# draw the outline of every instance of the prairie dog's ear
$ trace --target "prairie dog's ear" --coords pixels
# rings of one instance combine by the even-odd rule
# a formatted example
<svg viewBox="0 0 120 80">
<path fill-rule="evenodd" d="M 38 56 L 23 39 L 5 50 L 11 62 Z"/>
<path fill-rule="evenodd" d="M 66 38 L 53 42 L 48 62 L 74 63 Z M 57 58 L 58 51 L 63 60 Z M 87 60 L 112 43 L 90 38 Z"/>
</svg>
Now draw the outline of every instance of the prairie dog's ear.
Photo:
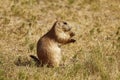
<svg viewBox="0 0 120 80">
<path fill-rule="evenodd" d="M 54 24 L 57 24 L 55 25 L 59 24 L 60 21 L 61 23 L 61 19 L 60 18 L 56 18 L 56 20 Z"/>
<path fill-rule="evenodd" d="M 60 29 L 61 26 L 60 21 L 55 21 L 53 27 L 54 28 L 58 28 L 59 27 Z"/>
</svg>

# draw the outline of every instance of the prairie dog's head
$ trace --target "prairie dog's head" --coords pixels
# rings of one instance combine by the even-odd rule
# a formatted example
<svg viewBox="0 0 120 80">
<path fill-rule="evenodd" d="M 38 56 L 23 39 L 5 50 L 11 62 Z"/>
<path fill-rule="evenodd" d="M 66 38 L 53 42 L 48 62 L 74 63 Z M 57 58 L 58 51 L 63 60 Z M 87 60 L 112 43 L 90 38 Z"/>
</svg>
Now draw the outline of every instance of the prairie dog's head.
<svg viewBox="0 0 120 80">
<path fill-rule="evenodd" d="M 71 29 L 71 27 L 67 22 L 63 21 L 56 21 L 54 24 L 54 28 L 55 32 L 69 32 Z"/>
<path fill-rule="evenodd" d="M 71 28 L 67 22 L 63 21 L 56 21 L 55 28 L 56 29 L 58 29 L 64 32 L 70 31 L 71 29 Z"/>
<path fill-rule="evenodd" d="M 56 21 L 54 24 L 54 28 L 53 26 L 55 33 L 55 34 L 57 38 L 58 41 L 60 42 L 65 40 L 65 41 L 71 38 L 70 33 L 69 35 L 69 31 L 71 31 L 71 27 L 70 26 L 67 22 L 63 21 Z"/>
</svg>

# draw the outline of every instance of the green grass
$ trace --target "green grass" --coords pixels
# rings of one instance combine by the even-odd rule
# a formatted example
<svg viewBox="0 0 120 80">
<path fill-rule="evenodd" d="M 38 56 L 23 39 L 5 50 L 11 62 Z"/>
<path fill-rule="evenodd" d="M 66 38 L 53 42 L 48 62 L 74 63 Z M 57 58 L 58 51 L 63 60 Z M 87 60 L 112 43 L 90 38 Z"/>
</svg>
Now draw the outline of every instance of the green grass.
<svg viewBox="0 0 120 80">
<path fill-rule="evenodd" d="M 46 0 L 0 0 L 0 80 L 120 80 L 120 24 L 120 0 L 81 0 L 63 0 L 65 1 L 50 0 L 44 1 Z M 47 66 L 41 67 L 37 67 L 36 63 L 28 56 L 32 54 L 36 56 L 36 46 L 38 39 L 48 31 L 52 26 L 56 19 L 61 19 L 67 21 L 73 28 L 73 30 L 76 34 L 75 39 L 78 41 L 75 43 L 62 46 L 63 56 L 63 63 L 66 65 L 59 67 L 51 68 L 45 67 Z"/>
</svg>

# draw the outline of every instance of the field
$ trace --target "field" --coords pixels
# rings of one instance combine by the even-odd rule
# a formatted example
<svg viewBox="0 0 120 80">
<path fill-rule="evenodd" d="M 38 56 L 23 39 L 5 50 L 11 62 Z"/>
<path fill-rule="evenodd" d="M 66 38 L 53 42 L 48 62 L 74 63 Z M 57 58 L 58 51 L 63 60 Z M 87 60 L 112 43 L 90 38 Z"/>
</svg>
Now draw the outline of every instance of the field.
<svg viewBox="0 0 120 80">
<path fill-rule="evenodd" d="M 120 80 L 120 0 L 62 0 L 7 0 L 0 0 L 0 80 Z M 68 22 L 72 26 L 75 33 L 75 38 L 77 42 L 61 46 L 62 50 L 64 66 L 52 68 L 45 67 L 37 67 L 35 63 L 28 55 L 36 55 L 36 46 L 38 39 L 48 31 L 49 31 L 53 24 L 57 19 L 60 19 Z"/>
</svg>

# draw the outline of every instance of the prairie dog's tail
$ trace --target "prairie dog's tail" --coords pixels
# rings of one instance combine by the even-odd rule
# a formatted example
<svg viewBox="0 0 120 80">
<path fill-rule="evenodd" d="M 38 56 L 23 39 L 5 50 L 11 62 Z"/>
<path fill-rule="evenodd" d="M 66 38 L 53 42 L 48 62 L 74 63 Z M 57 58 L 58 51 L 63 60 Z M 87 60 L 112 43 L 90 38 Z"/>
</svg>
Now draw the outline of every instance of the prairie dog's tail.
<svg viewBox="0 0 120 80">
<path fill-rule="evenodd" d="M 40 63 L 39 59 L 35 56 L 34 55 L 30 55 L 30 56 L 37 64 L 41 64 Z"/>
</svg>

